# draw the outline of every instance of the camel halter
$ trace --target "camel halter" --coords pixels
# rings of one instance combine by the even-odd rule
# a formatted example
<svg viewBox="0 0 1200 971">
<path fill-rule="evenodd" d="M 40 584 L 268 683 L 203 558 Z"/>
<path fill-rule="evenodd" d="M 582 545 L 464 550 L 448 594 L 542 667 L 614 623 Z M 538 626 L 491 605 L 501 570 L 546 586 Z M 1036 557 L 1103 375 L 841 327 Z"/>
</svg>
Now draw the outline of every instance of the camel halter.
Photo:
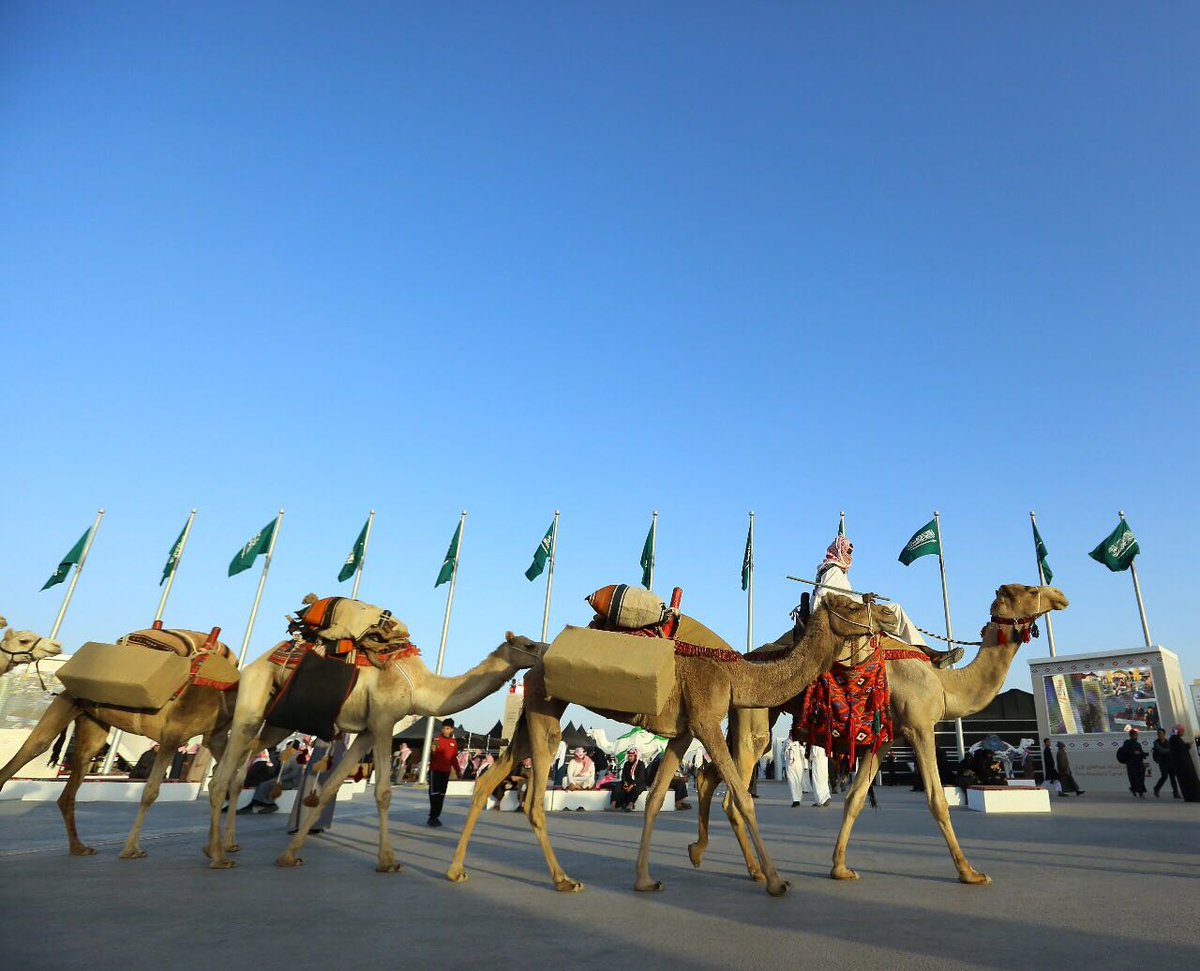
<svg viewBox="0 0 1200 971">
<path fill-rule="evenodd" d="M 0 652 L 13 659 L 9 665 L 10 669 L 21 663 L 28 663 L 32 665 L 39 679 L 40 684 L 43 691 L 48 691 L 40 670 L 40 661 L 44 658 L 35 658 L 35 653 L 39 645 L 44 641 L 49 641 L 43 636 L 38 636 L 29 649 L 20 651 L 12 651 L 0 644 Z M 24 661 L 16 660 L 23 657 Z"/>
</svg>

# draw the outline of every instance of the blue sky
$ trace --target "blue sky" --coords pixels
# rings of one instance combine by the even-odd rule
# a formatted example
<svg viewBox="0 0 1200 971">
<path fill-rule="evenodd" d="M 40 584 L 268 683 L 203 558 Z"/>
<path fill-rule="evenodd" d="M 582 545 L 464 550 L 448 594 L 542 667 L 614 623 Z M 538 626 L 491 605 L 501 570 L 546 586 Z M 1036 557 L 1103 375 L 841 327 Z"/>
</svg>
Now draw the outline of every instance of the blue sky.
<svg viewBox="0 0 1200 971">
<path fill-rule="evenodd" d="M 18 627 L 49 629 L 65 589 L 37 590 L 101 505 L 108 511 L 61 634 L 68 650 L 148 624 L 166 551 L 193 506 L 200 513 L 165 616 L 170 626 L 222 628 L 240 645 L 258 573 L 224 576 L 231 555 L 281 507 L 287 510 L 250 653 L 270 648 L 305 593 L 348 593 L 334 578 L 369 509 L 378 511 L 361 596 L 402 616 L 433 663 L 446 597 L 432 585 L 461 509 L 469 511 L 445 670 L 464 671 L 512 629 L 537 634 L 545 588 L 522 575 L 556 508 L 563 515 L 551 629 L 589 619 L 583 596 L 608 582 L 632 582 L 652 510 L 660 511 L 656 587 L 683 587 L 684 607 L 741 647 L 746 613 L 739 577 L 748 510 L 756 511 L 756 630 L 761 641 L 783 632 L 800 590 L 786 574 L 811 576 L 845 509 L 858 585 L 898 598 L 922 627 L 943 624 L 937 562 L 896 563 L 903 542 L 940 509 L 956 634 L 975 636 L 997 584 L 1036 579 L 1027 513 L 1035 509 L 1058 582 L 1073 604 L 1054 626 L 1060 655 L 1142 644 L 1131 582 L 1086 558 L 1124 509 L 1144 551 L 1137 561 L 1154 641 L 1179 653 L 1187 680 L 1200 676 L 1200 650 L 1187 618 L 1200 535 L 1194 513 L 1200 154 L 1199 13 L 1189 5 L 1060 4 L 1049 10 L 930 4 L 870 8 L 807 4 L 532 5 L 70 4 L 13 3 L 0 7 L 0 311 L 7 382 L 0 495 L 0 610 Z M 474 728 L 499 717 L 499 698 L 463 718 Z M 1029 688 L 1028 669 L 1018 659 L 1008 685 Z"/>
</svg>

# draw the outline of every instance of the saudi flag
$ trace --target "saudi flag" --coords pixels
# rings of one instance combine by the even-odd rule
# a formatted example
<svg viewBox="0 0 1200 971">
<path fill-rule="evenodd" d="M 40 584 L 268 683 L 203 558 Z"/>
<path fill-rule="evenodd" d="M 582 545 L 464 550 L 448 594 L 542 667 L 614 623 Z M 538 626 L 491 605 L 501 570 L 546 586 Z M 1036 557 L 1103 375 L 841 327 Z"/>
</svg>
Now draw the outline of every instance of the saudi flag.
<svg viewBox="0 0 1200 971">
<path fill-rule="evenodd" d="M 914 534 L 900 553 L 898 559 L 904 565 L 909 565 L 916 559 L 926 555 L 940 553 L 940 544 L 936 517 L 920 529 Z"/>
<path fill-rule="evenodd" d="M 554 541 L 554 524 L 552 521 L 533 556 L 533 561 L 525 573 L 527 580 L 532 581 L 544 571 L 547 562 L 551 555 Z"/>
<path fill-rule="evenodd" d="M 270 548 L 277 520 L 273 518 L 270 523 L 253 536 L 236 554 L 229 565 L 228 574 L 231 577 L 250 568 L 259 554 L 266 554 Z"/>
<path fill-rule="evenodd" d="M 741 589 L 745 592 L 748 588 L 749 581 L 753 566 L 752 533 L 748 527 L 748 531 L 743 560 L 741 579 Z"/>
<path fill-rule="evenodd" d="M 844 523 L 844 518 L 839 518 L 839 525 L 837 533 L 838 536 L 845 536 Z"/>
<path fill-rule="evenodd" d="M 160 579 L 160 587 L 175 572 L 177 565 L 182 554 L 185 536 L 187 532 L 187 525 L 186 523 L 176 540 L 172 545 Z"/>
<path fill-rule="evenodd" d="M 1089 553 L 1090 557 L 1106 566 L 1110 571 L 1117 572 L 1128 570 L 1140 549 L 1133 532 L 1123 518 L 1114 531 Z"/>
<path fill-rule="evenodd" d="M 1051 582 L 1053 578 L 1053 573 L 1047 561 L 1047 550 L 1038 530 L 1036 524 L 1032 524 L 1037 561 L 1046 582 Z"/>
<path fill-rule="evenodd" d="M 650 589 L 654 564 L 655 524 L 653 520 L 646 538 L 641 556 L 640 563 L 643 571 L 641 583 L 646 589 Z"/>
<path fill-rule="evenodd" d="M 358 569 L 364 557 L 369 520 L 364 524 L 338 576 L 338 581 L 343 582 L 351 577 Z"/>
<path fill-rule="evenodd" d="M 462 525 L 461 520 L 454 534 L 435 584 L 435 588 L 451 579 L 458 559 L 460 539 Z"/>
<path fill-rule="evenodd" d="M 40 590 L 45 590 L 64 581 L 71 566 L 79 563 L 91 532 L 90 526 L 59 564 L 57 568 Z"/>
</svg>

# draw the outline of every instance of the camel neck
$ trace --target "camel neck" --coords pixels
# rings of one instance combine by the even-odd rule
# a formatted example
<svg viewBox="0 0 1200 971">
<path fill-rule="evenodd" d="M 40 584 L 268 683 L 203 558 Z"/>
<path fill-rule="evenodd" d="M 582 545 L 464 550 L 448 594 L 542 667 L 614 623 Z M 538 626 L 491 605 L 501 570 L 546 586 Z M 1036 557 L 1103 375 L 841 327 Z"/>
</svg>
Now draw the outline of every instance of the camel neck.
<svg viewBox="0 0 1200 971">
<path fill-rule="evenodd" d="M 964 717 L 978 712 L 994 699 L 1008 674 L 1021 642 L 1010 638 L 1003 644 L 999 644 L 997 624 L 991 623 L 984 630 L 981 647 L 971 663 L 960 669 L 933 669 L 943 687 L 946 697 L 946 718 Z"/>
<path fill-rule="evenodd" d="M 494 652 L 479 664 L 461 675 L 449 677 L 437 675 L 425 669 L 418 676 L 413 674 L 413 715 L 439 715 L 455 713 L 470 707 L 498 690 L 520 669 Z"/>
</svg>

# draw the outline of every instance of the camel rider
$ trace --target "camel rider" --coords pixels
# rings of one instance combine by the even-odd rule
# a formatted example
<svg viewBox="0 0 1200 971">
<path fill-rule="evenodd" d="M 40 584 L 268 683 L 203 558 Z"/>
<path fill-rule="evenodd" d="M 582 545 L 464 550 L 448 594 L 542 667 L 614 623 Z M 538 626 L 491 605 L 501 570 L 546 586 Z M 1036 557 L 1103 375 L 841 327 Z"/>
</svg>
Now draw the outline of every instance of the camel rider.
<svg viewBox="0 0 1200 971">
<path fill-rule="evenodd" d="M 811 599 L 810 611 L 815 610 L 826 590 L 847 596 L 858 602 L 873 602 L 876 595 L 868 593 L 862 596 L 854 593 L 847 575 L 852 562 L 853 544 L 843 535 L 838 535 L 827 549 L 824 560 L 817 570 L 816 578 L 817 584 Z M 895 629 L 888 631 L 898 639 L 924 652 L 936 667 L 949 667 L 961 660 L 964 653 L 962 647 L 943 653 L 929 647 L 902 607 L 896 603 L 887 603 L 887 607 L 896 612 L 898 619 Z"/>
</svg>

